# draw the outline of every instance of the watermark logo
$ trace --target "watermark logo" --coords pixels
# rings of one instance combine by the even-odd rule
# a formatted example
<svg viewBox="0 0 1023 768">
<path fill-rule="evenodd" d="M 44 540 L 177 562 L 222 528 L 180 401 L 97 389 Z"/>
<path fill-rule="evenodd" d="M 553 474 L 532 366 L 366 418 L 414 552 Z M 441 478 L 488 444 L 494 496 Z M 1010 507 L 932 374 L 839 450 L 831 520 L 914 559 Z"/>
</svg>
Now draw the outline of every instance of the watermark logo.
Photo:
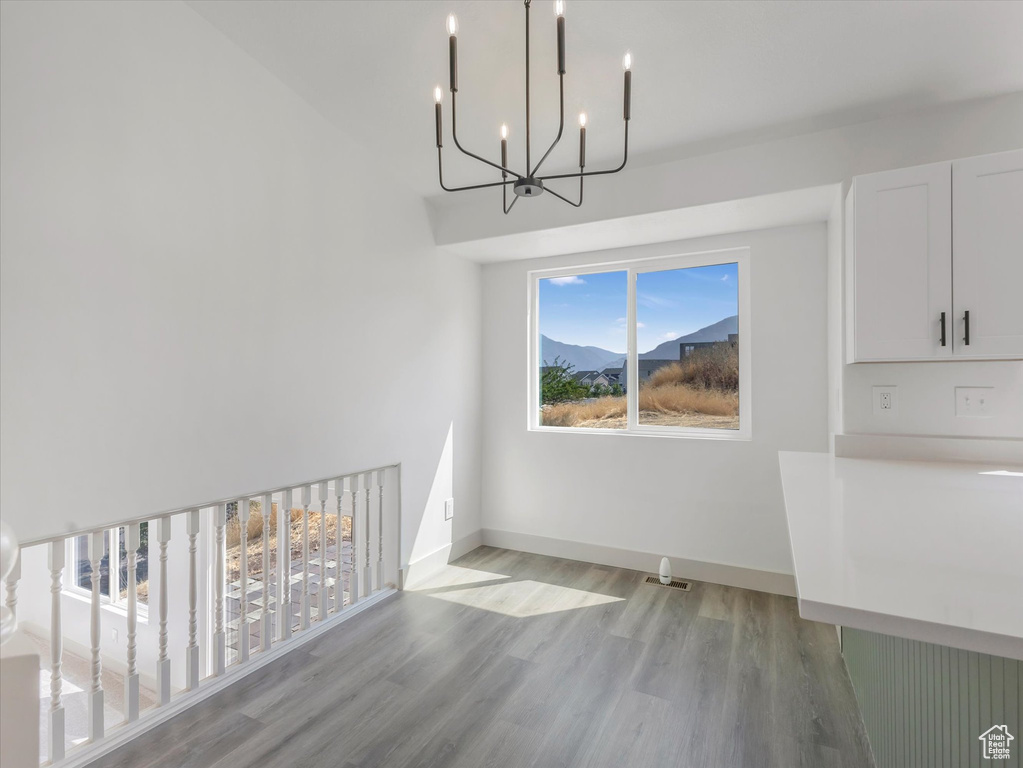
<svg viewBox="0 0 1023 768">
<path fill-rule="evenodd" d="M 1015 737 L 1009 732 L 1005 724 L 993 726 L 979 736 L 983 744 L 982 753 L 983 758 L 989 760 L 1007 760 L 1011 758 L 1011 747 L 1010 743 Z"/>
</svg>

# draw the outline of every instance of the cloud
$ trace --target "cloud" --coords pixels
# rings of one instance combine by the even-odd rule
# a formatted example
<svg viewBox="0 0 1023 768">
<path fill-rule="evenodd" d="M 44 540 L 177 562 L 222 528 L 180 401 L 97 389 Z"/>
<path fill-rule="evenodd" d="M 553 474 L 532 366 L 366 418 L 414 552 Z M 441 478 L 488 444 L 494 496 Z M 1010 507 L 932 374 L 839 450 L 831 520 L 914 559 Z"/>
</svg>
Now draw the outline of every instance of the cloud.
<svg viewBox="0 0 1023 768">
<path fill-rule="evenodd" d="M 681 335 L 678 331 L 668 331 L 662 334 L 662 338 L 666 340 L 673 340 L 677 338 Z"/>
<path fill-rule="evenodd" d="M 721 277 L 721 281 L 726 281 L 729 279 L 729 275 L 727 274 L 726 274 Z"/>
<path fill-rule="evenodd" d="M 637 294 L 637 303 L 641 306 L 649 308 L 656 308 L 671 307 L 676 305 L 676 301 L 655 295 L 641 292 Z"/>
<path fill-rule="evenodd" d="M 581 285 L 587 282 L 578 276 L 569 276 L 563 277 L 549 278 L 550 283 L 557 286 L 574 285 Z"/>
<path fill-rule="evenodd" d="M 645 328 L 647 324 L 637 321 L 636 326 L 638 328 Z"/>
</svg>

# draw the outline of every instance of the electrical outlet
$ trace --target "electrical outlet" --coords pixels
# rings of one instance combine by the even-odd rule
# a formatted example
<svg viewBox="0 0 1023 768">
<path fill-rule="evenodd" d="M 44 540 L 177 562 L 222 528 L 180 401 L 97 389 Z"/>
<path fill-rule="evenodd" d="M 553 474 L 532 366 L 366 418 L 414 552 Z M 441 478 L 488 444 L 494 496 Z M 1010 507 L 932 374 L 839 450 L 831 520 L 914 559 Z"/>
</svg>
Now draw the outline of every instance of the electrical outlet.
<svg viewBox="0 0 1023 768">
<path fill-rule="evenodd" d="M 957 417 L 970 418 L 992 418 L 993 411 L 994 387 L 955 387 L 955 412 Z"/>
<path fill-rule="evenodd" d="M 453 519 L 454 509 L 454 498 L 450 498 L 445 501 L 444 514 L 445 521 Z"/>
<path fill-rule="evenodd" d="M 873 396 L 873 413 L 876 415 L 895 415 L 898 409 L 897 386 L 875 386 L 872 388 Z"/>
</svg>

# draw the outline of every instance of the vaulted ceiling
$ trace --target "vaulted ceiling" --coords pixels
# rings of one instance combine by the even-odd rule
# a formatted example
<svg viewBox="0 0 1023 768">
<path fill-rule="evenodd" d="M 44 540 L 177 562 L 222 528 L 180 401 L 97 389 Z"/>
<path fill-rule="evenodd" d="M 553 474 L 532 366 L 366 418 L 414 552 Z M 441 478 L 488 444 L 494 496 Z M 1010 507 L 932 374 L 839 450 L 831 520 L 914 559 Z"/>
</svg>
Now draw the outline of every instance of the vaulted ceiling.
<svg viewBox="0 0 1023 768">
<path fill-rule="evenodd" d="M 631 163 L 649 164 L 739 144 L 848 124 L 942 103 L 1023 90 L 1023 2 L 700 2 L 567 0 L 566 134 L 548 166 L 570 171 L 577 155 L 576 114 L 588 112 L 588 166 L 616 163 L 621 151 L 622 54 L 628 48 L 634 56 L 633 119 L 630 129 Z M 519 0 L 436 0 L 343 2 L 190 0 L 191 6 L 344 131 L 358 140 L 423 196 L 443 194 L 437 185 L 432 92 L 435 85 L 447 86 L 446 14 L 459 16 L 459 138 L 468 149 L 499 159 L 498 125 L 509 123 L 512 163 L 524 152 L 523 3 Z M 533 149 L 551 142 L 558 124 L 554 13 L 551 0 L 535 0 L 532 7 Z M 448 139 L 445 162 L 448 182 L 492 181 L 495 173 L 451 152 Z"/>
</svg>

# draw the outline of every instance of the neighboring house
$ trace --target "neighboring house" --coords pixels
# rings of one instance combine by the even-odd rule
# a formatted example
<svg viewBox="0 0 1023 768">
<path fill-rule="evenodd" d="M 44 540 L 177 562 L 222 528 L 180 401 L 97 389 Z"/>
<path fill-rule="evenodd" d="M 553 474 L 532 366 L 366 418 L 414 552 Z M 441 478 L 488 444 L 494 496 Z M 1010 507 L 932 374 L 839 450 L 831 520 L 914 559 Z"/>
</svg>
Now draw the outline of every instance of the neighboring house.
<svg viewBox="0 0 1023 768">
<path fill-rule="evenodd" d="M 640 359 L 638 362 L 638 377 L 640 382 L 648 380 L 653 373 L 663 367 L 680 361 L 672 359 Z M 627 389 L 627 369 L 622 369 L 620 377 L 620 382 L 623 387 Z"/>
<path fill-rule="evenodd" d="M 601 372 L 601 376 L 605 381 L 608 387 L 623 383 L 624 369 L 620 367 L 615 368 L 606 368 Z"/>
<path fill-rule="evenodd" d="M 733 347 L 737 346 L 738 342 L 738 334 L 728 334 L 727 341 L 699 342 L 681 342 L 680 345 L 679 359 L 681 360 L 686 358 L 695 351 L 701 349 L 714 347 L 718 345 L 727 344 Z"/>
<path fill-rule="evenodd" d="M 678 360 L 666 359 L 652 359 L 644 360 L 642 359 L 638 361 L 638 371 L 639 381 L 646 381 L 656 371 L 663 367 L 679 362 Z"/>
<path fill-rule="evenodd" d="M 573 379 L 578 383 L 585 386 L 592 386 L 595 380 L 599 376 L 599 372 L 595 370 L 588 370 L 586 371 L 579 371 L 572 374 Z"/>
</svg>

